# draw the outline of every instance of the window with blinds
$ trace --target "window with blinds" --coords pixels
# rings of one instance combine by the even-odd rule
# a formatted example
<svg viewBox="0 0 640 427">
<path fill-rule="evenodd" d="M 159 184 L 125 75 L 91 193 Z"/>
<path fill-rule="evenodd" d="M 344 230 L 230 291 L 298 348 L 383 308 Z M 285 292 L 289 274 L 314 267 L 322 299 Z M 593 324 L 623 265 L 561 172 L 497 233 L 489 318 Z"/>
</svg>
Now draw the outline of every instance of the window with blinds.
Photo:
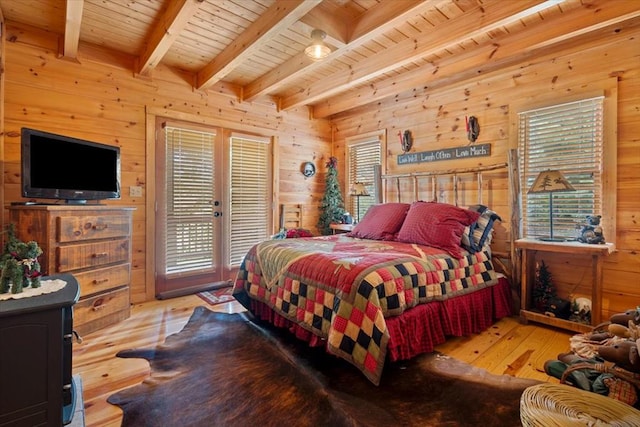
<svg viewBox="0 0 640 427">
<path fill-rule="evenodd" d="M 372 136 L 374 137 L 348 143 L 348 174 L 347 191 L 349 195 L 348 210 L 354 218 L 361 219 L 371 205 L 375 204 L 374 191 L 374 165 L 381 164 L 382 141 L 379 135 Z M 355 196 L 351 195 L 354 186 L 356 182 L 363 183 L 370 196 Z"/>
<path fill-rule="evenodd" d="M 519 141 L 523 218 L 523 232 L 525 237 L 548 237 L 550 232 L 550 215 L 552 215 L 554 237 L 572 239 L 577 237 L 578 230 L 588 214 L 602 213 L 603 203 L 603 187 L 602 183 L 604 126 L 603 113 L 604 96 L 542 108 L 519 113 Z M 548 169 L 559 170 L 576 191 L 529 194 L 527 192 L 539 174 Z M 552 199 L 553 212 L 550 212 L 550 194 Z"/>
<path fill-rule="evenodd" d="M 213 268 L 214 258 L 213 208 L 212 203 L 214 199 L 214 173 L 213 142 L 216 134 L 166 126 L 165 130 L 166 158 L 165 170 L 167 179 L 165 245 L 165 271 L 166 275 L 207 270 Z"/>
<path fill-rule="evenodd" d="M 270 221 L 271 217 L 271 186 L 270 155 L 271 147 L 270 140 L 251 137 L 232 136 L 230 151 L 231 184 L 230 203 L 230 232 L 229 263 L 230 267 L 239 266 L 244 256 L 254 244 L 269 238 L 271 233 Z"/>
</svg>

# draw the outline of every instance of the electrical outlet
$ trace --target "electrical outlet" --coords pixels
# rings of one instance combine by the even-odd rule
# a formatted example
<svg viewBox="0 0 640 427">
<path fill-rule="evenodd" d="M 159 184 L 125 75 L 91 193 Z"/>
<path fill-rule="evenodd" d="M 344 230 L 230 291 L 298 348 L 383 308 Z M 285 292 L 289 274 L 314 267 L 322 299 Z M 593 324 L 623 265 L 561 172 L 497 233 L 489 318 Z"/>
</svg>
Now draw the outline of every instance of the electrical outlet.
<svg viewBox="0 0 640 427">
<path fill-rule="evenodd" d="M 140 186 L 130 186 L 130 196 L 133 197 L 142 197 L 142 187 Z"/>
</svg>

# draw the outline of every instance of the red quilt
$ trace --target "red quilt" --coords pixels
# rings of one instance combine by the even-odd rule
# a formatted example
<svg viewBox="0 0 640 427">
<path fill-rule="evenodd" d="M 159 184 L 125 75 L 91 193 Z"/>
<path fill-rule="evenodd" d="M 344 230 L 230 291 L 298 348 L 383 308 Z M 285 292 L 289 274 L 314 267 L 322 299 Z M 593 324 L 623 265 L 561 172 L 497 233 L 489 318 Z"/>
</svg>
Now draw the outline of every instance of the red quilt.
<svg viewBox="0 0 640 427">
<path fill-rule="evenodd" d="M 399 315 L 415 305 L 462 295 L 497 283 L 496 275 L 487 252 L 467 253 L 459 260 L 437 249 L 420 245 L 390 241 L 363 240 L 337 235 L 322 237 L 265 241 L 253 247 L 246 255 L 236 279 L 233 295 L 249 310 L 251 298 L 263 302 L 281 315 L 327 341 L 328 351 L 347 360 L 358 368 L 374 383 L 378 385 L 384 363 L 389 336 L 384 317 Z"/>
</svg>

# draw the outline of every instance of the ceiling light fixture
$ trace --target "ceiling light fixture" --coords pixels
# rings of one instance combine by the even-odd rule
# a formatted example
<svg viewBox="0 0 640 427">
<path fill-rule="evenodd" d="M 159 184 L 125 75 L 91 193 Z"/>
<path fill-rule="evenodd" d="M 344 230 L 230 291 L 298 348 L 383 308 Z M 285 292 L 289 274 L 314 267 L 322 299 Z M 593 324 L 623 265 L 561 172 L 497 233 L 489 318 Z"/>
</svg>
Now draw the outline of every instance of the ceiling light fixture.
<svg viewBox="0 0 640 427">
<path fill-rule="evenodd" d="M 320 60 L 326 57 L 331 53 L 331 49 L 322 41 L 326 38 L 326 34 L 323 30 L 314 29 L 311 33 L 312 42 L 309 46 L 305 48 L 305 54 L 309 57 L 314 60 Z"/>
</svg>

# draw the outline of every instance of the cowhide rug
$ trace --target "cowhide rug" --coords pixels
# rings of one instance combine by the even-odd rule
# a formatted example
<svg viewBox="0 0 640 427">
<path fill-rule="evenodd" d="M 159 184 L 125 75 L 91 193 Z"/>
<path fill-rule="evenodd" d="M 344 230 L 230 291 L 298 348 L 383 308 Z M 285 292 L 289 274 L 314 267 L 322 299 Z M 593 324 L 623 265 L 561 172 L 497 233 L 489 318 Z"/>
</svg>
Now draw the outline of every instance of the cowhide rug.
<svg viewBox="0 0 640 427">
<path fill-rule="evenodd" d="M 322 348 L 311 348 L 289 336 L 286 332 L 251 321 L 249 315 L 216 313 L 198 306 L 182 331 L 167 338 L 164 344 L 154 349 L 121 351 L 117 356 L 131 358 L 144 358 L 150 361 L 152 374 L 143 383 L 110 396 L 108 401 L 124 410 L 123 426 L 282 426 L 287 427 L 310 426 L 458 426 L 519 426 L 519 399 L 523 389 L 538 382 L 494 375 L 437 353 L 423 355 L 406 362 L 387 363 L 379 386 L 373 385 L 352 365 L 324 352 Z"/>
</svg>

